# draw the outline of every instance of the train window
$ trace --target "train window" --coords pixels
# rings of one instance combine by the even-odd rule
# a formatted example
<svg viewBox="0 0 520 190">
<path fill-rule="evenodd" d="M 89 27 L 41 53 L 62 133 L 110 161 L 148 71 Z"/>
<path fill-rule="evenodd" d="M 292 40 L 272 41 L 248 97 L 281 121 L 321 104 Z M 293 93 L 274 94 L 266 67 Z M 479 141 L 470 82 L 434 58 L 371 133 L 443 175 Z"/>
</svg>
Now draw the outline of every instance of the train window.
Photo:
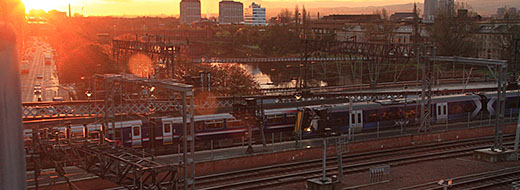
<svg viewBox="0 0 520 190">
<path fill-rule="evenodd" d="M 198 131 L 202 131 L 203 129 L 203 122 L 199 121 L 195 122 L 195 130 Z"/>
<path fill-rule="evenodd" d="M 170 133 L 171 131 L 171 124 L 167 123 L 168 124 L 164 124 L 164 133 Z"/>
<path fill-rule="evenodd" d="M 287 119 L 287 122 L 290 123 L 295 123 L 296 121 L 296 115 L 292 114 L 288 114 L 286 115 Z"/>
<path fill-rule="evenodd" d="M 386 109 L 382 112 L 382 116 L 383 120 L 393 120 L 400 119 L 399 114 L 399 110 L 395 108 L 388 108 L 390 109 Z"/>
<path fill-rule="evenodd" d="M 341 125 L 342 123 L 342 119 L 340 118 L 335 118 L 337 119 L 333 120 L 333 124 L 336 125 Z"/>
<path fill-rule="evenodd" d="M 121 128 L 117 128 L 115 132 L 115 136 L 116 138 L 117 139 L 121 138 Z"/>
<path fill-rule="evenodd" d="M 212 120 L 210 121 L 206 121 L 205 125 L 205 129 L 208 130 L 219 129 L 223 129 L 224 127 L 223 120 Z"/>
<path fill-rule="evenodd" d="M 366 118 L 367 119 L 366 122 L 377 122 L 378 120 L 378 118 L 377 113 L 371 113 L 367 115 Z"/>
<path fill-rule="evenodd" d="M 449 108 L 449 113 L 452 114 L 458 114 L 463 112 L 463 109 L 461 104 L 456 103 L 452 104 Z"/>
<path fill-rule="evenodd" d="M 404 116 L 405 118 L 410 119 L 415 118 L 417 113 L 416 110 L 412 109 L 408 109 L 404 111 Z"/>
<path fill-rule="evenodd" d="M 228 119 L 226 123 L 227 124 L 227 128 L 239 128 L 244 126 L 244 122 L 242 120 Z"/>
<path fill-rule="evenodd" d="M 282 123 L 283 121 L 283 115 L 268 115 L 267 118 L 267 122 L 271 124 Z"/>
<path fill-rule="evenodd" d="M 133 136 L 139 136 L 140 134 L 140 127 L 136 127 L 138 126 L 134 127 L 133 128 Z"/>
<path fill-rule="evenodd" d="M 475 109 L 475 105 L 472 103 L 464 103 L 463 110 L 464 108 L 464 112 L 471 112 Z"/>
</svg>

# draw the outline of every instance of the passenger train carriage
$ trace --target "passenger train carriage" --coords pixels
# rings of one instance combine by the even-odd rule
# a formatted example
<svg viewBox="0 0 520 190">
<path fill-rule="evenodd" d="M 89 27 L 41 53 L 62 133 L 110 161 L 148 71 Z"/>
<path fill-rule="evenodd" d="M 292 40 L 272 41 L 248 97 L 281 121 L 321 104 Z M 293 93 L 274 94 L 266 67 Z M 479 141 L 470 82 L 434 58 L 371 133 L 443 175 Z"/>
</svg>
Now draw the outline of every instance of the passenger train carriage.
<svg viewBox="0 0 520 190">
<path fill-rule="evenodd" d="M 347 132 L 350 127 L 356 132 L 361 132 L 374 129 L 379 125 L 381 129 L 396 127 L 396 122 L 403 119 L 407 120 L 409 125 L 419 125 L 420 100 L 410 98 L 407 102 L 403 100 L 397 101 L 384 101 L 366 102 L 338 104 L 315 106 L 308 106 L 300 108 L 289 108 L 265 110 L 265 124 L 264 133 L 290 132 L 294 130 L 296 121 L 302 123 L 301 129 L 309 129 L 309 122 L 303 122 L 305 114 L 298 118 L 296 113 L 322 108 L 328 109 L 329 124 L 336 132 Z M 432 122 L 439 123 L 462 121 L 491 117 L 495 114 L 496 102 L 497 98 L 496 93 L 477 94 L 441 96 L 432 97 Z M 126 146 L 140 147 L 150 142 L 150 133 L 153 129 L 156 144 L 171 144 L 179 140 L 183 134 L 182 117 L 160 117 L 149 120 L 135 120 L 119 122 L 115 122 L 115 137 L 119 141 Z M 197 140 L 239 139 L 247 132 L 245 123 L 227 112 L 222 114 L 198 115 L 194 117 L 194 123 Z M 506 108 L 506 115 L 517 114 L 520 97 L 520 93 L 511 91 L 507 93 Z M 100 130 L 102 124 L 90 124 L 86 126 L 71 126 L 73 133 L 83 132 L 86 128 L 90 131 Z M 310 137 L 314 136 L 313 130 L 306 130 L 305 136 Z M 26 137 L 32 136 L 30 130 L 25 130 Z M 258 127 L 253 127 L 255 133 L 259 132 Z M 109 138 L 113 138 L 114 136 L 109 134 Z M 110 129 L 113 124 L 108 124 Z M 65 130 L 64 126 L 59 130 Z"/>
</svg>

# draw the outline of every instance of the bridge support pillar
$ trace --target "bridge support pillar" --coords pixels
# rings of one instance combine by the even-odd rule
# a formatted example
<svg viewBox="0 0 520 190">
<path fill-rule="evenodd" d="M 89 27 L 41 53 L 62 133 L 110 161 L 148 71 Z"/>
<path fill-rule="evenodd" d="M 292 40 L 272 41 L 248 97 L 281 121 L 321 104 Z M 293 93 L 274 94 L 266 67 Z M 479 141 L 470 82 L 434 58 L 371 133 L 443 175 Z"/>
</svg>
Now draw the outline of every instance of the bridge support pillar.
<svg viewBox="0 0 520 190">
<path fill-rule="evenodd" d="M 21 103 L 21 94 L 19 62 L 17 52 L 17 39 L 14 30 L 6 24 L 0 21 L 0 139 L 2 143 L 0 143 L 0 189 L 26 189 L 26 172 L 23 135 Z"/>
</svg>

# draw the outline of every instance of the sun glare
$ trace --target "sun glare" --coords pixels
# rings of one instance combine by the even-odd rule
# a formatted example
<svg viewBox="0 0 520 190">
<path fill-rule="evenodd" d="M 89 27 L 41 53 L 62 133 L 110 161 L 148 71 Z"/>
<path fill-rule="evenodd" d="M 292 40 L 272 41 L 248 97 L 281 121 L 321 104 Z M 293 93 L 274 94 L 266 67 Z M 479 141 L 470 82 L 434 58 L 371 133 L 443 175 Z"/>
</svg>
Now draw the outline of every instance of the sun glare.
<svg viewBox="0 0 520 190">
<path fill-rule="evenodd" d="M 41 9 L 45 11 L 49 11 L 55 9 L 59 9 L 63 7 L 67 6 L 68 2 L 67 0 L 22 0 L 22 1 L 25 6 L 26 11 L 28 11 L 32 9 L 37 9 L 35 10 Z"/>
</svg>

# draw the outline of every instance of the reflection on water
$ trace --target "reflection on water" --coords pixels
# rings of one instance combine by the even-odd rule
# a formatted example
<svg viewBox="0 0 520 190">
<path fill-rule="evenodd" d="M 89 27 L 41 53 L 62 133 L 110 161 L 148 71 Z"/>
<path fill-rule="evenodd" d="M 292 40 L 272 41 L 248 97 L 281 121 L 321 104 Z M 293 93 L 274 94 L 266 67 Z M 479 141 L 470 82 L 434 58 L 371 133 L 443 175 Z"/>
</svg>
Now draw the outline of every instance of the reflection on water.
<svg viewBox="0 0 520 190">
<path fill-rule="evenodd" d="M 253 76 L 253 79 L 259 84 L 261 88 L 291 88 L 296 87 L 298 81 L 297 80 L 300 74 L 298 70 L 291 69 L 277 68 L 267 66 L 267 63 L 261 70 L 260 64 L 266 64 L 264 63 L 212 63 L 211 65 L 217 66 L 224 64 L 239 64 L 240 67 L 244 69 Z M 316 86 L 327 86 L 327 82 L 321 81 L 316 81 Z M 278 64 L 284 64 L 282 63 L 275 63 Z"/>
</svg>

